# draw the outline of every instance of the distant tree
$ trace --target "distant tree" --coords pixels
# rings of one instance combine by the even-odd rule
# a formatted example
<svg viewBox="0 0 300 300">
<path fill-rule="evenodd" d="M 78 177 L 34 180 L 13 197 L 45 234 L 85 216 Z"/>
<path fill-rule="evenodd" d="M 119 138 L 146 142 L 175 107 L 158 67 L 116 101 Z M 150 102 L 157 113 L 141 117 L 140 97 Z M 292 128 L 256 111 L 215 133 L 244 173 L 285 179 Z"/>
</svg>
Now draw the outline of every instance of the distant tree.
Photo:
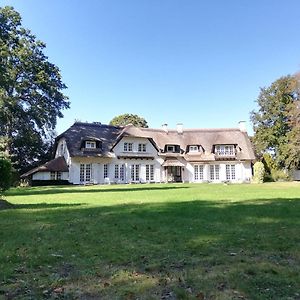
<svg viewBox="0 0 300 300">
<path fill-rule="evenodd" d="M 0 7 L 0 122 L 0 136 L 5 137 L 6 141 L 6 152 L 8 152 L 16 168 L 22 171 L 27 166 L 36 162 L 42 158 L 48 150 L 49 142 L 47 138 L 55 128 L 58 117 L 63 117 L 62 110 L 70 107 L 69 106 L 68 98 L 61 92 L 67 87 L 61 80 L 60 70 L 53 64 L 48 61 L 48 57 L 44 54 L 45 44 L 37 39 L 29 30 L 21 27 L 21 15 L 11 7 Z"/>
<path fill-rule="evenodd" d="M 118 126 L 125 126 L 131 124 L 137 127 L 148 128 L 148 124 L 146 120 L 143 118 L 137 115 L 133 114 L 127 114 L 127 113 L 115 117 L 111 120 L 109 124 L 111 125 Z"/>
<path fill-rule="evenodd" d="M 270 152 L 274 158 L 277 168 L 290 168 L 299 165 L 300 157 L 299 136 L 300 138 L 299 114 L 299 105 L 300 95 L 299 80 L 297 76 L 289 76 L 281 77 L 281 78 L 272 83 L 270 87 L 262 88 L 257 100 L 258 106 L 258 111 L 252 111 L 251 116 L 254 128 L 255 136 L 254 134 L 253 142 L 257 151 L 260 155 Z"/>
</svg>

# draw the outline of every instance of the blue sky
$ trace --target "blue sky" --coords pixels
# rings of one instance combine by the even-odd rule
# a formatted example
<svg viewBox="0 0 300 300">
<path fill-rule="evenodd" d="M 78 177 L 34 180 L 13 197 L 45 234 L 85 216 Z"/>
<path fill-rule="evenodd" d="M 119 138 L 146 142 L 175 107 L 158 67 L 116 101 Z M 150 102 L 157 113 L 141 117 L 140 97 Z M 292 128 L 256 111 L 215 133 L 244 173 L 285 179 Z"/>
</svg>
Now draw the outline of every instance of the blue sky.
<svg viewBox="0 0 300 300">
<path fill-rule="evenodd" d="M 47 44 L 46 52 L 50 61 L 60 67 L 64 82 L 69 86 L 65 93 L 69 96 L 72 108 L 64 112 L 65 118 L 58 120 L 57 130 L 59 134 L 73 124 L 74 120 L 109 122 L 114 116 L 124 113 L 133 113 L 144 117 L 148 122 L 150 127 L 158 127 L 167 122 L 171 128 L 181 121 L 185 128 L 199 128 L 236 127 L 239 120 L 247 120 L 250 133 L 251 124 L 249 118 L 250 111 L 256 108 L 256 101 L 260 87 L 267 86 L 279 77 L 300 71 L 300 0 L 262 0 L 258 1 L 234 0 L 221 1 L 179 0 L 94 0 L 85 1 L 69 0 L 41 1 L 37 0 L 15 1 L 1 0 L 1 5 L 11 5 L 22 14 L 24 28 L 29 28 L 38 38 Z"/>
</svg>

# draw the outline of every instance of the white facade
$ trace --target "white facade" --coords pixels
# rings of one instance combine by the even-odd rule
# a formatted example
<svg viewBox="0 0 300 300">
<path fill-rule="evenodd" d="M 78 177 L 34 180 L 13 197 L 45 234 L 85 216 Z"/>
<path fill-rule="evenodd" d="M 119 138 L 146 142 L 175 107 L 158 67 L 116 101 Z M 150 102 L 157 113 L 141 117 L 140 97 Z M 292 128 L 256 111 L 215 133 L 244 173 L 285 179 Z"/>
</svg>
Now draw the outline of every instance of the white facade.
<svg viewBox="0 0 300 300">
<path fill-rule="evenodd" d="M 129 183 L 166 182 L 170 179 L 167 167 L 162 166 L 165 160 L 165 156 L 159 155 L 158 151 L 148 138 L 136 137 L 123 137 L 114 147 L 110 157 L 99 157 L 95 156 L 85 157 L 70 157 L 64 137 L 58 141 L 56 156 L 64 156 L 69 166 L 69 176 L 64 175 L 64 179 L 68 179 L 70 183 L 77 184 L 96 184 L 119 183 Z M 197 162 L 188 162 L 181 156 L 176 157 L 182 166 L 177 167 L 182 182 L 249 182 L 252 175 L 251 162 L 231 160 L 225 161 Z M 40 173 L 35 175 L 45 178 L 50 179 L 50 172 L 48 175 Z"/>
</svg>

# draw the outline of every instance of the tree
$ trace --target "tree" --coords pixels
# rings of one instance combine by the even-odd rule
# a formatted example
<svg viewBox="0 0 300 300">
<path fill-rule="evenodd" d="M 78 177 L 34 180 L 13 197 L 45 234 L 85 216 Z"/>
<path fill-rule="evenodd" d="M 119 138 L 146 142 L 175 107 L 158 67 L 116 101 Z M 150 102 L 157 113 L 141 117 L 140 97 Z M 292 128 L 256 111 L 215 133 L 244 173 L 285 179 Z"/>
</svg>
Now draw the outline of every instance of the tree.
<svg viewBox="0 0 300 300">
<path fill-rule="evenodd" d="M 265 174 L 265 170 L 264 165 L 262 162 L 256 162 L 253 167 L 254 171 L 253 179 L 253 183 L 263 183 Z"/>
<path fill-rule="evenodd" d="M 258 111 L 252 111 L 251 116 L 255 133 L 253 142 L 258 153 L 262 155 L 264 153 L 271 153 L 275 160 L 276 166 L 279 168 L 290 168 L 299 164 L 300 156 L 292 153 L 294 148 L 286 145 L 289 143 L 294 143 L 299 144 L 299 137 L 300 137 L 299 132 L 295 125 L 299 121 L 299 105 L 300 95 L 299 80 L 297 76 L 292 76 L 288 75 L 277 80 L 269 87 L 261 89 L 257 102 L 259 107 Z M 296 152 L 300 154 L 299 146 Z"/>
<path fill-rule="evenodd" d="M 10 187 L 11 181 L 12 168 L 10 160 L 4 157 L 0 157 L 0 197 L 2 194 L 2 192 L 6 190 Z"/>
<path fill-rule="evenodd" d="M 68 98 L 61 92 L 67 87 L 62 81 L 59 68 L 48 61 L 48 57 L 43 52 L 46 47 L 44 43 L 38 40 L 29 30 L 21 27 L 21 15 L 11 7 L 4 7 L 0 9 L 0 123 L 0 135 L 6 138 L 6 150 L 10 155 L 15 167 L 22 171 L 26 165 L 33 164 L 43 157 L 49 144 L 47 137 L 55 128 L 58 117 L 63 117 L 62 110 L 69 108 Z"/>
<path fill-rule="evenodd" d="M 143 118 L 137 115 L 133 114 L 127 114 L 127 113 L 115 117 L 111 120 L 109 124 L 115 126 L 125 126 L 131 124 L 137 127 L 148 128 L 148 124 L 146 120 Z"/>
</svg>

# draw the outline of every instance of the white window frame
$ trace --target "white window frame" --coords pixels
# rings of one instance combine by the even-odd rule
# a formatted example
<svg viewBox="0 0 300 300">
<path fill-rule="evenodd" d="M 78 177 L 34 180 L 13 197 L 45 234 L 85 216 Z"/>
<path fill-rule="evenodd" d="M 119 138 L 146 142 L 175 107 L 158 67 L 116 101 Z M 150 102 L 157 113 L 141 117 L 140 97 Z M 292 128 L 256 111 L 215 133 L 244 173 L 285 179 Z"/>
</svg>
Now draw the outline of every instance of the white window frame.
<svg viewBox="0 0 300 300">
<path fill-rule="evenodd" d="M 81 183 L 90 182 L 92 181 L 92 164 L 80 164 L 80 181 Z"/>
<path fill-rule="evenodd" d="M 219 181 L 220 179 L 220 165 L 210 165 L 210 170 L 209 168 L 210 176 L 210 180 L 213 181 Z"/>
<path fill-rule="evenodd" d="M 114 175 L 115 180 L 119 180 L 124 181 L 125 179 L 125 166 L 124 164 L 118 165 L 120 164 L 115 164 L 115 177 Z"/>
<path fill-rule="evenodd" d="M 234 145 L 216 145 L 215 148 L 215 154 L 219 155 L 220 156 L 234 156 L 235 154 L 235 152 Z"/>
<path fill-rule="evenodd" d="M 146 152 L 146 144 L 144 143 L 139 143 L 138 146 L 138 152 Z"/>
<path fill-rule="evenodd" d="M 232 165 L 226 165 L 226 180 L 235 180 L 236 178 L 236 165 L 234 164 L 230 164 Z"/>
<path fill-rule="evenodd" d="M 131 165 L 131 181 L 134 182 L 139 182 L 140 180 L 140 165 L 138 164 L 135 164 Z"/>
<path fill-rule="evenodd" d="M 133 143 L 129 142 L 124 142 L 123 148 L 124 152 L 132 152 L 133 150 Z"/>
<path fill-rule="evenodd" d="M 174 153 L 175 151 L 175 145 L 167 145 L 167 150 L 166 148 L 167 152 L 171 152 Z"/>
<path fill-rule="evenodd" d="M 204 165 L 194 165 L 194 180 L 197 181 L 203 181 L 204 179 Z"/>
<path fill-rule="evenodd" d="M 95 149 L 96 147 L 96 142 L 94 141 L 85 141 L 85 148 L 88 149 Z"/>
<path fill-rule="evenodd" d="M 196 145 L 190 145 L 189 148 L 189 152 L 199 152 L 199 147 Z"/>
<path fill-rule="evenodd" d="M 108 164 L 104 164 L 103 167 L 103 176 L 104 180 L 106 178 L 108 178 Z"/>
<path fill-rule="evenodd" d="M 154 181 L 154 164 L 147 164 L 146 167 L 146 181 Z"/>
</svg>

